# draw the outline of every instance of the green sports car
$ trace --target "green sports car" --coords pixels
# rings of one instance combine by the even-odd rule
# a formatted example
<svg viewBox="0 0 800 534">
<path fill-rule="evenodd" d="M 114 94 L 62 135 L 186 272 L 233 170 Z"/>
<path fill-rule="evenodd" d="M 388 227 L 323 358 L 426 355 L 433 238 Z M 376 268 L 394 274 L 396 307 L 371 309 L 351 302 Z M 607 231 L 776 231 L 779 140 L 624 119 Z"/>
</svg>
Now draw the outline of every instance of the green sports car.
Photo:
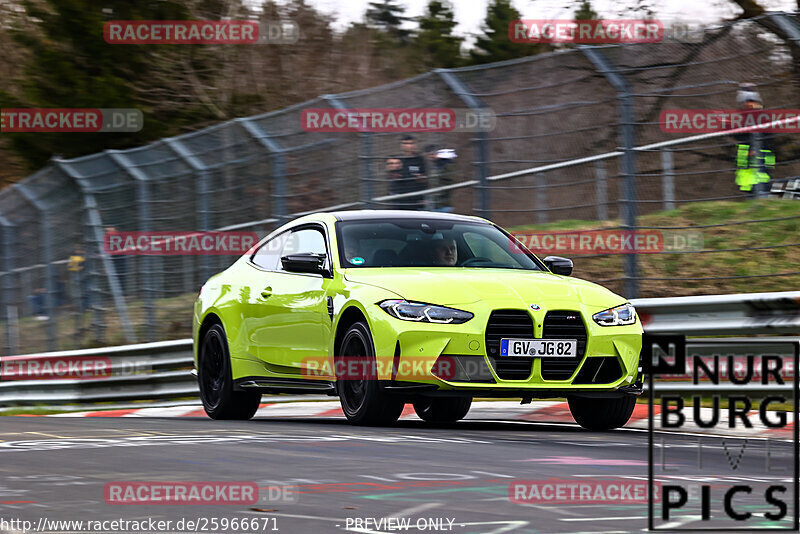
<svg viewBox="0 0 800 534">
<path fill-rule="evenodd" d="M 194 306 L 193 333 L 197 374 L 204 410 L 214 419 L 250 419 L 258 408 L 262 393 L 324 393 L 339 396 L 344 413 L 351 423 L 369 425 L 390 424 L 397 420 L 407 402 L 425 422 L 455 422 L 467 414 L 473 397 L 549 398 L 566 396 L 573 417 L 583 427 L 595 430 L 613 429 L 626 423 L 642 390 L 640 360 L 642 329 L 634 308 L 621 297 L 598 285 L 571 277 L 572 261 L 558 257 L 537 258 L 503 229 L 478 217 L 429 212 L 363 210 L 307 215 L 280 227 L 227 269 L 206 281 Z"/>
</svg>

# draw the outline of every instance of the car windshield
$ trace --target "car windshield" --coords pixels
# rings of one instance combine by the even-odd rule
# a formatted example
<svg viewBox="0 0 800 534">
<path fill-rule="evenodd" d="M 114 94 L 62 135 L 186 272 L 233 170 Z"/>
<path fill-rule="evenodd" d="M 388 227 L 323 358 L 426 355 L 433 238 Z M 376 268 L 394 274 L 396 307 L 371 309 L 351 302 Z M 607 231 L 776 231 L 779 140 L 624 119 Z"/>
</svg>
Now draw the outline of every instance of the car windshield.
<svg viewBox="0 0 800 534">
<path fill-rule="evenodd" d="M 518 269 L 540 271 L 545 269 L 531 253 L 517 247 L 511 237 L 495 226 L 486 223 L 423 219 L 395 219 L 391 220 L 365 220 L 341 221 L 337 223 L 340 263 L 344 267 L 460 267 Z"/>
</svg>

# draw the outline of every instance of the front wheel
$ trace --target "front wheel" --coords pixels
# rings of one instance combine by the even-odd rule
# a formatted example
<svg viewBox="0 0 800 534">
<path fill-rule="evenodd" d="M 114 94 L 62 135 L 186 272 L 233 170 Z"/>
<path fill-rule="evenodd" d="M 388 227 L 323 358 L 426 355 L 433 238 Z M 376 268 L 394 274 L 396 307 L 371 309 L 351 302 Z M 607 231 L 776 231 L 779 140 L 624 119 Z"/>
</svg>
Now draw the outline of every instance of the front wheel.
<svg viewBox="0 0 800 534">
<path fill-rule="evenodd" d="M 227 341 L 223 327 L 218 324 L 211 326 L 200 341 L 200 347 L 198 353 L 198 382 L 203 406 L 208 416 L 214 419 L 249 420 L 259 408 L 261 393 L 246 391 L 242 392 L 234 391 Z"/>
<path fill-rule="evenodd" d="M 571 413 L 576 422 L 585 429 L 596 431 L 610 430 L 624 426 L 632 415 L 636 402 L 636 397 L 631 395 L 615 398 L 603 398 L 569 397 L 568 402 Z"/>
<path fill-rule="evenodd" d="M 345 360 L 344 368 L 348 370 L 349 375 L 353 369 L 351 376 L 338 377 L 337 387 L 343 412 L 352 424 L 368 426 L 390 425 L 399 418 L 405 405 L 404 401 L 388 394 L 383 390 L 374 369 L 376 363 L 374 346 L 368 326 L 362 322 L 358 322 L 349 327 L 343 337 L 339 349 L 339 357 Z"/>
<path fill-rule="evenodd" d="M 423 420 L 430 423 L 448 423 L 455 422 L 465 417 L 471 406 L 472 399 L 469 397 L 464 398 L 460 397 L 443 397 L 439 398 L 430 398 L 424 399 L 414 402 L 414 408 L 417 415 Z"/>
</svg>

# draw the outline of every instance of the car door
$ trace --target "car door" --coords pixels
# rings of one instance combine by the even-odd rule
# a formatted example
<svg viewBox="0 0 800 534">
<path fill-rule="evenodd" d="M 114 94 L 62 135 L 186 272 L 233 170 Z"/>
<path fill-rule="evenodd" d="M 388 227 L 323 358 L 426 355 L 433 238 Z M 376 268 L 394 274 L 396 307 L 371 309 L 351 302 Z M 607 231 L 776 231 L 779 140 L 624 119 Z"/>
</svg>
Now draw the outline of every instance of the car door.
<svg viewBox="0 0 800 534">
<path fill-rule="evenodd" d="M 319 274 L 297 273 L 286 272 L 278 258 L 275 270 L 267 274 L 264 287 L 259 289 L 260 305 L 258 326 L 253 332 L 253 339 L 258 357 L 266 362 L 273 371 L 290 374 L 300 373 L 302 368 L 311 361 L 319 362 L 327 353 L 331 330 L 331 321 L 328 314 L 327 291 L 331 283 L 331 278 Z M 292 229 L 286 235 L 280 255 L 312 253 L 325 255 L 330 267 L 330 258 L 325 231 L 321 225 L 313 224 Z"/>
<path fill-rule="evenodd" d="M 274 318 L 269 316 L 273 312 L 268 305 L 268 301 L 271 296 L 282 251 L 290 232 L 287 231 L 262 244 L 251 257 L 248 263 L 249 268 L 241 286 L 239 298 L 241 313 L 241 333 L 249 355 L 262 359 L 265 353 L 266 337 L 269 326 L 274 323 Z"/>
</svg>

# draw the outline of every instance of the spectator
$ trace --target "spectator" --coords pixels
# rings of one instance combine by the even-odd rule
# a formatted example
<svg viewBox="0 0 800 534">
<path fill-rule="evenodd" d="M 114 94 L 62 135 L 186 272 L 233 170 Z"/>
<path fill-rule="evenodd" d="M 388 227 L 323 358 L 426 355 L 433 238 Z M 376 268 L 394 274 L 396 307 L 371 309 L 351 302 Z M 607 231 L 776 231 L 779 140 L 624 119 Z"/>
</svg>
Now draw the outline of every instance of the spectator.
<svg viewBox="0 0 800 534">
<path fill-rule="evenodd" d="M 33 294 L 26 296 L 31 309 L 32 314 L 36 317 L 36 319 L 42 321 L 50 319 L 48 313 L 47 288 L 43 287 L 39 287 L 34 290 Z M 64 304 L 65 288 L 63 282 L 57 278 L 53 282 L 52 307 L 57 308 Z"/>
<path fill-rule="evenodd" d="M 386 170 L 389 183 L 389 193 L 393 195 L 405 193 L 411 191 L 408 187 L 409 181 L 405 179 L 402 159 L 399 157 L 391 157 L 386 160 Z M 417 199 L 400 198 L 393 201 L 391 207 L 395 209 L 407 209 L 410 203 Z"/>
<path fill-rule="evenodd" d="M 73 254 L 69 257 L 67 267 L 69 272 L 70 290 L 72 299 L 79 311 L 85 311 L 88 307 L 88 289 L 87 285 L 88 279 L 84 274 L 85 256 L 85 252 L 83 247 L 79 245 L 74 248 Z"/>
<path fill-rule="evenodd" d="M 737 142 L 737 148 L 736 163 L 737 167 L 735 180 L 741 191 L 748 193 L 751 198 L 762 198 L 768 196 L 770 177 L 769 171 L 775 166 L 775 156 L 771 149 L 773 138 L 772 134 L 759 130 L 734 135 Z M 758 113 L 764 106 L 760 95 L 753 84 L 742 84 L 737 94 L 737 103 L 744 114 Z"/>
<path fill-rule="evenodd" d="M 125 294 L 128 292 L 128 258 L 125 254 L 115 254 L 111 256 L 113 268 L 122 293 Z M 105 227 L 105 234 L 114 234 L 118 233 L 117 228 L 113 226 Z M 107 248 L 105 252 L 109 252 Z"/>
<path fill-rule="evenodd" d="M 423 190 L 426 186 L 426 171 L 425 160 L 419 152 L 415 138 L 409 135 L 403 137 L 401 144 L 403 152 L 402 161 L 403 192 L 410 192 Z M 405 209 L 423 209 L 424 205 L 422 196 L 400 199 Z"/>
<path fill-rule="evenodd" d="M 69 272 L 80 272 L 84 269 L 85 255 L 84 250 L 82 246 L 79 245 L 74 248 L 73 254 L 69 257 L 67 267 Z"/>
<path fill-rule="evenodd" d="M 450 185 L 452 182 L 452 173 L 451 164 L 457 156 L 453 149 L 445 149 L 437 150 L 434 145 L 427 145 L 425 148 L 425 158 L 429 167 L 428 175 L 430 187 L 435 188 Z M 433 194 L 430 204 L 430 208 L 436 211 L 449 212 L 453 211 L 451 200 L 451 190 L 446 190 Z"/>
<path fill-rule="evenodd" d="M 40 287 L 35 289 L 33 295 L 28 295 L 27 299 L 30 306 L 32 314 L 36 317 L 37 320 L 48 320 L 49 318 L 45 311 L 46 304 L 45 300 L 46 292 L 45 288 Z"/>
</svg>

